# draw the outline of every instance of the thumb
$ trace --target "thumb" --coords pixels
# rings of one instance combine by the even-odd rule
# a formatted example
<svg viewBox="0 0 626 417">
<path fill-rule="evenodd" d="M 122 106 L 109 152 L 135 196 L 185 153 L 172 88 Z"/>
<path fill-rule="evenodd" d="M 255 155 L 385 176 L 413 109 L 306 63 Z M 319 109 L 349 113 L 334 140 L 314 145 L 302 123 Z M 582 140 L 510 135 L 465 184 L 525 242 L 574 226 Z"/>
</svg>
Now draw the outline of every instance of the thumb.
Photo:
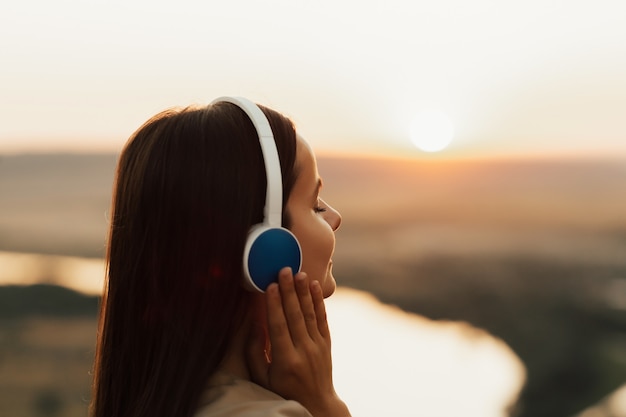
<svg viewBox="0 0 626 417">
<path fill-rule="evenodd" d="M 268 387 L 268 370 L 269 364 L 265 350 L 266 346 L 266 337 L 264 329 L 259 324 L 252 324 L 247 349 L 247 363 L 250 374 L 253 381 L 254 382 L 264 387 Z"/>
</svg>

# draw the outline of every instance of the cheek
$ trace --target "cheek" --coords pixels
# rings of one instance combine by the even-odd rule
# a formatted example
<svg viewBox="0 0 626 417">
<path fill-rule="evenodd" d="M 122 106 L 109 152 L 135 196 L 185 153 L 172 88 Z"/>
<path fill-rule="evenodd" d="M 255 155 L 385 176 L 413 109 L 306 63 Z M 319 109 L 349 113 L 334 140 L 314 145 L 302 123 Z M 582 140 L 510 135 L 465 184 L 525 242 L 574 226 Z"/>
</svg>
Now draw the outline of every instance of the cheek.
<svg viewBox="0 0 626 417">
<path fill-rule="evenodd" d="M 308 273 L 311 278 L 323 281 L 327 271 L 329 262 L 334 251 L 335 241 L 334 233 L 328 224 L 321 219 L 314 219 L 316 220 L 307 224 L 302 224 L 292 230 L 298 239 L 302 248 L 303 256 L 303 261 L 302 270 Z"/>
</svg>

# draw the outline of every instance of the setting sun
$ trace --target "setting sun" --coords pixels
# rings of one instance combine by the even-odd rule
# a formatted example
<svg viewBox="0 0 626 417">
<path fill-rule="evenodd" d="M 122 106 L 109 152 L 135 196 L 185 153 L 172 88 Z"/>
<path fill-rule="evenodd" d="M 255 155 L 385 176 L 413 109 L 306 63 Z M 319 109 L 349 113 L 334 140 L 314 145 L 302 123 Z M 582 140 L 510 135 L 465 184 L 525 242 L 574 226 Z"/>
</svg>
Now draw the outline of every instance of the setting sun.
<svg viewBox="0 0 626 417">
<path fill-rule="evenodd" d="M 454 133 L 454 125 L 448 116 L 441 112 L 437 111 L 424 111 L 416 115 L 411 123 L 410 132 L 410 138 L 413 144 L 420 149 L 426 152 L 437 152 L 443 150 L 451 143 Z"/>
</svg>

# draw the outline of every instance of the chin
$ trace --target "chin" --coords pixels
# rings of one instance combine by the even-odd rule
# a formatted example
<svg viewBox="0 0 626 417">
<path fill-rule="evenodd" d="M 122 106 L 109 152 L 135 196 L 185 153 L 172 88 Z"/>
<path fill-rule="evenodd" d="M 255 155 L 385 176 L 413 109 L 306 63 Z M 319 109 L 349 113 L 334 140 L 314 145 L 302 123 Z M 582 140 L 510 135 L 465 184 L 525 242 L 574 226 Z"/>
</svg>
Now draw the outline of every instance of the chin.
<svg viewBox="0 0 626 417">
<path fill-rule="evenodd" d="M 324 298 L 327 298 L 334 294 L 334 293 L 336 289 L 336 282 L 334 277 L 330 274 L 329 274 L 326 279 L 324 285 L 322 289 Z"/>
</svg>

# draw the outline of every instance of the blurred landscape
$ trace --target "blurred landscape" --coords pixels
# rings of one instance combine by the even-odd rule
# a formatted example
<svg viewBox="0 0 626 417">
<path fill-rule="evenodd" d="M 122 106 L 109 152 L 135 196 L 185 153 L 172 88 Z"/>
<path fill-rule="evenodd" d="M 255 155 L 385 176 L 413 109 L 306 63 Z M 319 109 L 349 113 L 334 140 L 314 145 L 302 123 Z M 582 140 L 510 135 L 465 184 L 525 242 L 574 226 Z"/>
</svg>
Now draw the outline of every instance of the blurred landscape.
<svg viewBox="0 0 626 417">
<path fill-rule="evenodd" d="M 597 417 L 619 415 L 598 405 L 626 383 L 626 160 L 539 160 L 427 161 L 322 157 L 317 161 L 324 181 L 323 198 L 343 214 L 343 225 L 338 233 L 334 267 L 339 285 L 370 292 L 384 302 L 432 319 L 465 321 L 505 341 L 524 362 L 528 379 L 517 406 L 510 411 L 511 415 L 539 417 L 581 416 L 594 405 Z M 0 286 L 0 415 L 10 409 L 12 416 L 85 415 L 96 332 L 97 298 L 47 284 L 27 287 Z M 0 156 L 0 251 L 101 258 L 105 249 L 107 222 L 116 155 L 29 154 Z M 38 270 L 34 282 L 49 283 L 45 268 Z M 9 266 L 0 264 L 0 283 Z M 52 377 L 62 371 L 63 379 Z"/>
</svg>

